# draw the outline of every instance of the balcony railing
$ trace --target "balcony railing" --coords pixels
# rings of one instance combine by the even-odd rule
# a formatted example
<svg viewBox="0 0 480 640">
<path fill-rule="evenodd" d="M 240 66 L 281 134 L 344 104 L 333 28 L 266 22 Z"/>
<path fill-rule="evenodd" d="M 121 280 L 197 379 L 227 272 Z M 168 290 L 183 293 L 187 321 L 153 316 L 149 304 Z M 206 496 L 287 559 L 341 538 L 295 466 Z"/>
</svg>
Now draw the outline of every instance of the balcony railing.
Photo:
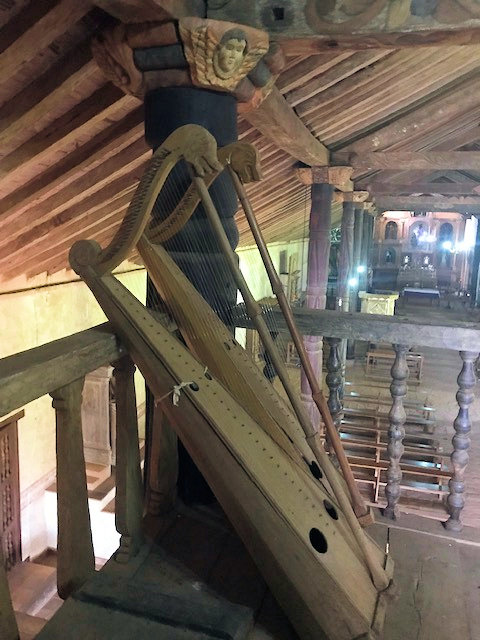
<svg viewBox="0 0 480 640">
<path fill-rule="evenodd" d="M 446 501 L 448 516 L 444 526 L 451 531 L 462 530 L 461 514 L 465 504 L 465 474 L 469 458 L 471 422 L 469 408 L 474 399 L 475 363 L 480 351 L 480 329 L 476 323 L 469 323 L 426 321 L 401 317 L 300 308 L 294 308 L 294 314 L 298 328 L 303 335 L 326 337 L 330 350 L 326 365 L 327 371 L 326 381 L 329 391 L 328 403 L 335 422 L 339 427 L 343 413 L 343 391 L 344 383 L 340 353 L 341 341 L 346 339 L 393 344 L 394 360 L 391 370 L 391 406 L 388 415 L 389 423 L 387 445 L 388 463 L 385 468 L 387 477 L 385 491 L 387 502 L 385 514 L 392 518 L 397 518 L 402 479 L 401 459 L 404 453 L 405 424 L 407 420 L 406 403 L 408 370 L 407 357 L 410 347 L 431 347 L 458 351 L 460 356 L 456 395 L 458 412 L 453 424 L 455 433 L 452 440 L 451 467 L 448 496 Z M 280 310 L 269 308 L 265 318 L 274 332 L 288 332 Z M 254 328 L 240 306 L 235 320 L 237 327 Z M 438 475 L 446 475 L 444 470 Z"/>
<path fill-rule="evenodd" d="M 57 587 L 59 595 L 64 599 L 79 588 L 94 573 L 95 563 L 89 512 L 81 417 L 82 392 L 85 375 L 105 365 L 113 364 L 116 389 L 116 428 L 117 432 L 115 520 L 117 530 L 121 534 L 120 547 L 116 554 L 117 561 L 124 562 L 137 552 L 141 543 L 141 523 L 143 512 L 143 499 L 134 380 L 135 368 L 130 358 L 106 324 L 0 360 L 0 385 L 2 389 L 0 396 L 0 415 L 5 415 L 46 394 L 52 397 L 56 418 L 57 502 L 58 537 L 57 548 Z M 4 565 L 0 548 L 0 637 L 4 640 L 17 640 L 19 636 L 10 598 Z"/>
</svg>

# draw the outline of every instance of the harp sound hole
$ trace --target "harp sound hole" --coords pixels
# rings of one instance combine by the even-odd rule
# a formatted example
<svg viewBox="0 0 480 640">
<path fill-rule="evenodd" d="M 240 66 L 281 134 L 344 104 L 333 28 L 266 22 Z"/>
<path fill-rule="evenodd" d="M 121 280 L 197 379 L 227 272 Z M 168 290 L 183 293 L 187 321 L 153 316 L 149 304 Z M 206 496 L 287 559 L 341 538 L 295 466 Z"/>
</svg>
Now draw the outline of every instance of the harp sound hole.
<svg viewBox="0 0 480 640">
<path fill-rule="evenodd" d="M 338 515 L 337 511 L 333 505 L 327 500 L 325 499 L 323 502 L 326 510 L 328 514 L 332 519 L 337 520 L 338 520 Z"/>
<path fill-rule="evenodd" d="M 227 350 L 231 350 L 231 349 L 230 345 L 226 342 L 224 342 L 224 345 Z"/>
<path fill-rule="evenodd" d="M 205 378 L 209 379 L 207 380 L 212 380 L 212 376 L 209 374 L 211 373 L 205 372 Z"/>
<path fill-rule="evenodd" d="M 310 542 L 314 549 L 319 553 L 326 553 L 328 546 L 327 541 L 324 535 L 316 528 L 312 528 L 309 534 Z"/>
<path fill-rule="evenodd" d="M 314 461 L 312 461 L 309 465 L 310 470 L 314 478 L 318 480 L 322 478 L 323 478 L 323 474 L 318 464 Z"/>
<path fill-rule="evenodd" d="M 194 391 L 198 391 L 199 389 L 199 387 L 197 383 L 193 382 L 188 386 Z"/>
</svg>

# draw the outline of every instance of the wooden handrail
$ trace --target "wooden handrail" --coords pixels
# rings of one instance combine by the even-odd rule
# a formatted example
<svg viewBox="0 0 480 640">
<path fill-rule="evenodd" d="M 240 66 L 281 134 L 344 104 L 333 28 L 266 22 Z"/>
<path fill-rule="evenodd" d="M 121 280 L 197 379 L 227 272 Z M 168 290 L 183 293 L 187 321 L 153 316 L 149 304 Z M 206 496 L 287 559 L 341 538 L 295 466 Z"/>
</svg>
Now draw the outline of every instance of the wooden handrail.
<svg viewBox="0 0 480 640">
<path fill-rule="evenodd" d="M 127 353 L 121 345 L 107 323 L 54 341 L 41 346 L 0 359 L 0 386 L 2 390 L 0 397 L 0 416 L 5 415 L 48 393 L 64 386 L 100 367 L 118 359 Z"/>
<path fill-rule="evenodd" d="M 293 308 L 296 323 L 302 335 L 321 335 L 333 338 L 362 340 L 374 342 L 401 343 L 461 351 L 480 349 L 480 325 L 474 322 L 441 321 L 422 321 L 416 318 L 411 318 L 371 314 L 302 308 Z M 288 331 L 280 309 L 269 308 L 268 314 L 264 314 L 267 325 L 272 317 L 272 330 Z M 237 327 L 254 328 L 240 308 L 233 318 Z"/>
</svg>

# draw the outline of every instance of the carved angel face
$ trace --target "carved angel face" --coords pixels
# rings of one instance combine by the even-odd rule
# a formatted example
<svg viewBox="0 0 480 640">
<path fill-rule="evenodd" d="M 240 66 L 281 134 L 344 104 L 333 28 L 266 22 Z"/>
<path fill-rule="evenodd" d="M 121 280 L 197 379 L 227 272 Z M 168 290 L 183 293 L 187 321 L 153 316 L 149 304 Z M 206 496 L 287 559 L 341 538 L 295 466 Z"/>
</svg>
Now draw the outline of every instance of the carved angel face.
<svg viewBox="0 0 480 640">
<path fill-rule="evenodd" d="M 213 62 L 215 73 L 221 78 L 227 78 L 232 76 L 241 65 L 245 55 L 247 47 L 247 42 L 243 34 L 240 30 L 234 30 L 226 33 L 215 50 L 213 58 Z"/>
</svg>

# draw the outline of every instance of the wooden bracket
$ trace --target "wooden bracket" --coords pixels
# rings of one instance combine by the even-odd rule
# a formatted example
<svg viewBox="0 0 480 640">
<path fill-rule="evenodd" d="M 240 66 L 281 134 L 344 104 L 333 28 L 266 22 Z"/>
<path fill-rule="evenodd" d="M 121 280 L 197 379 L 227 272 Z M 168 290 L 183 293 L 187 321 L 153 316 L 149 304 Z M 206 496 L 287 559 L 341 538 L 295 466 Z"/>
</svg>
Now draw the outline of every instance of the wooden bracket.
<svg viewBox="0 0 480 640">
<path fill-rule="evenodd" d="M 351 176 L 353 172 L 353 168 L 349 166 L 313 166 L 311 167 L 300 167 L 295 170 L 298 178 L 302 184 L 308 185 L 322 183 L 332 184 L 337 189 L 341 191 L 353 191 L 353 184 L 351 180 Z"/>
</svg>

